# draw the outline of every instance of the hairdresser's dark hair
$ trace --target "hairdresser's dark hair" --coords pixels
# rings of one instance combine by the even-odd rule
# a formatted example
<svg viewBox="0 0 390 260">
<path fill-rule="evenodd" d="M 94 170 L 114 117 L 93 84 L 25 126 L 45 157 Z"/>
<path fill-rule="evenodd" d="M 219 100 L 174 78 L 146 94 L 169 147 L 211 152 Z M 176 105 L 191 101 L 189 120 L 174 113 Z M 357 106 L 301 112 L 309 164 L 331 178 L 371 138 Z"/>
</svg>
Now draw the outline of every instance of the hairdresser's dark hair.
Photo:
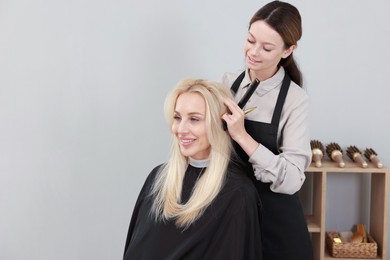
<svg viewBox="0 0 390 260">
<path fill-rule="evenodd" d="M 285 2 L 279 1 L 274 1 L 267 4 L 257 11 L 250 20 L 249 27 L 255 22 L 260 20 L 264 21 L 279 34 L 282 38 L 284 42 L 286 49 L 293 45 L 297 45 L 298 40 L 302 37 L 302 32 L 301 17 L 297 8 L 290 4 Z M 302 86 L 302 76 L 300 71 L 295 61 L 292 52 L 287 58 L 283 59 L 279 62 L 279 66 L 283 66 L 294 82 L 300 86 Z"/>
</svg>

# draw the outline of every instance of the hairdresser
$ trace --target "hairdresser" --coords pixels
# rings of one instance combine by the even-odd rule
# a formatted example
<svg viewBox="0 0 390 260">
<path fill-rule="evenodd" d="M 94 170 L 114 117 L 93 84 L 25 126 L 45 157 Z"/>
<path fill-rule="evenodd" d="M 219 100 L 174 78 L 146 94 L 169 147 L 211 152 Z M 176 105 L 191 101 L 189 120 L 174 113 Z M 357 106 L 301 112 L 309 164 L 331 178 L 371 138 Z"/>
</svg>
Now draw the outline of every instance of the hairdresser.
<svg viewBox="0 0 390 260">
<path fill-rule="evenodd" d="M 303 260 L 312 259 L 312 250 L 311 241 L 298 193 L 305 179 L 305 169 L 309 166 L 311 159 L 310 139 L 308 125 L 308 96 L 302 88 L 302 82 L 301 73 L 294 60 L 293 53 L 302 34 L 301 17 L 297 8 L 287 3 L 279 1 L 273 1 L 260 8 L 250 20 L 248 32 L 244 44 L 244 49 L 246 69 L 241 73 L 225 73 L 223 77 L 223 83 L 231 88 L 235 94 L 235 102 L 226 99 L 225 103 L 231 112 L 223 115 L 230 134 L 236 145 L 236 150 L 243 160 L 247 163 L 246 170 L 254 182 L 261 199 L 263 208 L 261 225 L 263 254 L 265 260 Z M 238 106 L 239 102 L 256 79 L 260 82 L 247 102 Z M 250 108 L 256 108 L 251 112 L 245 115 L 244 111 Z"/>
</svg>

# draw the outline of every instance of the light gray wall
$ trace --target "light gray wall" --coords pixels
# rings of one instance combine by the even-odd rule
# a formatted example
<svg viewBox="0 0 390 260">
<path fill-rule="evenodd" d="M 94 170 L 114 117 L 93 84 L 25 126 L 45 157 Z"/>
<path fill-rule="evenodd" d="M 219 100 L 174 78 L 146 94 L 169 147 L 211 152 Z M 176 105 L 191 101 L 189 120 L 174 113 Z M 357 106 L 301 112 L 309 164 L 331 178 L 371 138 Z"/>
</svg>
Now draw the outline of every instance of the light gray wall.
<svg viewBox="0 0 390 260">
<path fill-rule="evenodd" d="M 266 1 L 182 0 L 168 1 L 146 0 L 74 1 L 42 0 L 38 1 L 16 0 L 0 0 L 0 260 L 18 260 L 121 259 L 128 224 L 136 198 L 146 176 L 153 167 L 166 159 L 169 145 L 169 132 L 163 118 L 162 108 L 165 95 L 181 78 L 192 77 L 219 80 L 224 71 L 239 71 L 244 67 L 242 47 L 249 17 Z M 303 17 L 304 34 L 296 54 L 305 78 L 305 86 L 311 98 L 311 130 L 313 138 L 326 142 L 335 141 L 344 146 L 372 147 L 377 151 L 385 165 L 390 166 L 390 147 L 388 143 L 390 99 L 388 86 L 390 47 L 390 17 L 387 12 L 390 6 L 388 0 L 300 1 L 290 1 L 299 8 Z M 330 189 L 339 190 L 341 184 L 348 191 L 357 192 L 349 180 L 329 179 Z M 339 217 L 329 219 L 328 227 L 351 228 L 351 221 Z M 360 202 L 344 196 L 337 196 L 339 203 L 359 208 Z M 366 187 L 365 180 L 356 179 L 351 182 Z M 333 195 L 331 190 L 328 196 L 329 202 Z"/>
</svg>

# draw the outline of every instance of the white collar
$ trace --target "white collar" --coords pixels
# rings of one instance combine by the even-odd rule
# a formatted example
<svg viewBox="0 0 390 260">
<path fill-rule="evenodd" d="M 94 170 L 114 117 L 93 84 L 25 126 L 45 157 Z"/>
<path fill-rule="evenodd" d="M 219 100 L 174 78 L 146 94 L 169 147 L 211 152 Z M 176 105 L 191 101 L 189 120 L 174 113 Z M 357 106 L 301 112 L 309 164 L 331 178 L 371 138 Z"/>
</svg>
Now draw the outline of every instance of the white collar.
<svg viewBox="0 0 390 260">
<path fill-rule="evenodd" d="M 190 157 L 189 158 L 189 164 L 194 167 L 199 168 L 203 168 L 208 167 L 209 163 L 209 159 L 201 160 L 197 160 Z"/>
</svg>

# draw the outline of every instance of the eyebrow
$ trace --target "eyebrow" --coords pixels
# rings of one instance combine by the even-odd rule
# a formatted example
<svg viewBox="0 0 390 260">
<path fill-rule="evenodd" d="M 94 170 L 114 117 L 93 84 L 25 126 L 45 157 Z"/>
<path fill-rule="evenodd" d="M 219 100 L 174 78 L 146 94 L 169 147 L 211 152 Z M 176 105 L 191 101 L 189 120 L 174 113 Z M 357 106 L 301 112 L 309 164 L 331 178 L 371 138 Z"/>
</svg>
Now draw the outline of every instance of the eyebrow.
<svg viewBox="0 0 390 260">
<path fill-rule="evenodd" d="M 276 46 L 276 44 L 269 42 L 263 42 L 264 45 L 269 45 Z M 257 38 L 255 37 L 254 36 L 249 30 L 248 32 L 251 36 L 252 37 L 255 39 Z"/>
<path fill-rule="evenodd" d="M 191 115 L 189 116 L 198 115 L 203 116 L 205 115 L 199 112 L 191 112 L 187 114 Z M 175 114 L 179 114 L 181 113 L 175 110 L 174 112 Z"/>
</svg>

